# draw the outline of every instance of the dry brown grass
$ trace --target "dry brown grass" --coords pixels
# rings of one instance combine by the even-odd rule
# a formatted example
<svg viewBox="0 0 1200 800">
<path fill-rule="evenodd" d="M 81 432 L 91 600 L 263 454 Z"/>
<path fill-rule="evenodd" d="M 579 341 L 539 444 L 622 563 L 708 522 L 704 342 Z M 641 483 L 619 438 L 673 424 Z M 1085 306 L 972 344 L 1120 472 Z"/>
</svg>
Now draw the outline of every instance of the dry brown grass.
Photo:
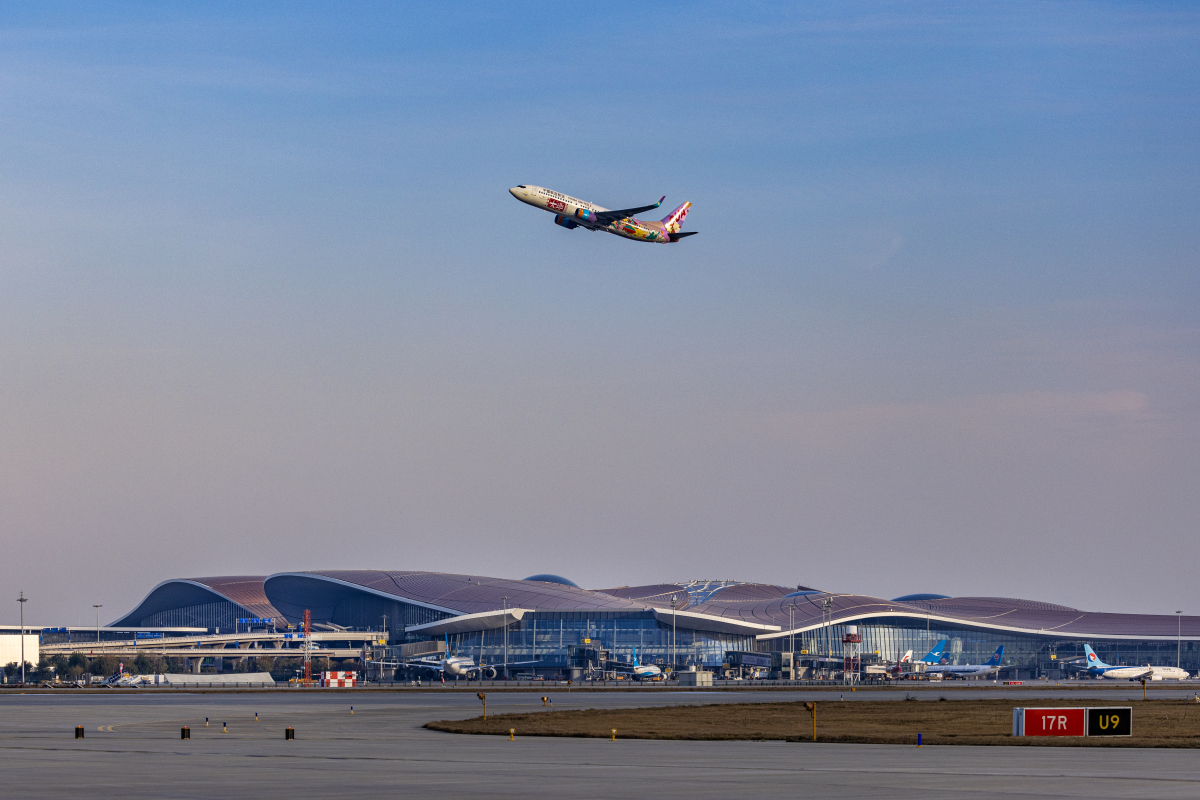
<svg viewBox="0 0 1200 800">
<path fill-rule="evenodd" d="M 1115 746 L 1138 747 L 1200 747 L 1200 705 L 1178 700 L 1122 701 L 1110 705 L 1133 706 L 1133 736 L 1124 739 L 1011 737 L 1012 707 L 1016 704 L 1028 707 L 1067 707 L 1107 705 L 1099 701 L 1044 701 L 1022 698 L 1005 700 L 889 701 L 817 701 L 817 741 L 916 745 L 918 731 L 926 744 Z M 519 736 L 610 737 L 614 727 L 619 738 L 709 740 L 765 740 L 812 741 L 812 720 L 803 703 L 755 703 L 751 704 L 716 704 L 627 709 L 598 709 L 494 715 L 459 721 L 432 721 L 424 727 L 445 732 L 506 736 L 512 727 Z"/>
</svg>

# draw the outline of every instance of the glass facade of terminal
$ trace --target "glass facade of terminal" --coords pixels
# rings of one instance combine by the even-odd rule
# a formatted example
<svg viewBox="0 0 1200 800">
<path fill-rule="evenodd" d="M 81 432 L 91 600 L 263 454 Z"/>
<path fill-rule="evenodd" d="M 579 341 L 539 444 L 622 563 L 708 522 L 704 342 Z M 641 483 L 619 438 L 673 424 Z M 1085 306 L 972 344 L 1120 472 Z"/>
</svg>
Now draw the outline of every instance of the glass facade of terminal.
<svg viewBox="0 0 1200 800">
<path fill-rule="evenodd" d="M 652 612 L 623 612 L 581 611 L 577 612 L 536 612 L 526 614 L 522 620 L 509 626 L 507 634 L 508 662 L 539 661 L 538 668 L 566 668 L 570 666 L 570 649 L 577 647 L 608 651 L 610 660 L 631 662 L 635 651 L 642 664 L 670 664 L 674 653 L 675 663 L 682 665 L 720 666 L 729 650 L 755 650 L 754 636 L 703 632 L 677 627 L 673 637 L 671 624 L 658 621 Z M 456 654 L 473 657 L 477 663 L 502 663 L 505 659 L 505 633 L 503 629 L 449 635 L 450 650 Z"/>
<path fill-rule="evenodd" d="M 1062 670 L 1061 664 L 1072 659 L 1083 659 L 1083 639 L 941 625 L 889 617 L 875 620 L 867 619 L 856 622 L 863 641 L 860 651 L 866 664 L 876 657 L 881 661 L 896 661 L 911 649 L 916 660 L 931 650 L 939 640 L 947 639 L 945 654 L 950 664 L 981 664 L 988 660 L 999 646 L 1004 645 L 1003 666 L 1017 668 L 1038 675 Z M 1175 666 L 1178 655 L 1182 667 L 1192 672 L 1200 670 L 1200 643 L 1188 641 L 1094 639 L 1086 640 L 1101 659 L 1112 665 L 1142 665 Z M 843 654 L 841 639 L 846 632 L 846 625 L 834 625 L 795 635 L 795 650 L 811 655 L 830 655 L 839 659 Z M 792 649 L 792 636 L 759 641 L 759 650 L 784 651 Z"/>
<path fill-rule="evenodd" d="M 395 639 L 402 642 L 410 639 L 403 633 L 406 627 L 429 623 L 454 616 L 445 612 L 372 594 L 363 593 L 349 596 L 338 601 L 334 607 L 329 622 L 355 630 L 387 630 L 396 634 Z M 418 636 L 412 638 L 423 639 L 428 637 Z"/>
<path fill-rule="evenodd" d="M 191 627 L 206 628 L 210 630 L 234 631 L 237 618 L 248 616 L 246 610 L 234 603 L 222 600 L 215 602 L 169 609 L 146 616 L 139 622 L 139 627 Z"/>
</svg>

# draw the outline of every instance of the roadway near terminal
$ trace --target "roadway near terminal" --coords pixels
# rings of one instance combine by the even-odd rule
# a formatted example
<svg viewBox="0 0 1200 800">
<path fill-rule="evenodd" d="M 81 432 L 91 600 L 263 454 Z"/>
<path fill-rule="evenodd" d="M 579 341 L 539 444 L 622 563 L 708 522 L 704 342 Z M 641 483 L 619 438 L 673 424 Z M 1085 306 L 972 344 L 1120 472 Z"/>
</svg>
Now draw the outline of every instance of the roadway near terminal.
<svg viewBox="0 0 1200 800">
<path fill-rule="evenodd" d="M 762 742 L 714 742 L 529 738 L 443 734 L 421 728 L 428 720 L 478 717 L 481 704 L 471 692 L 211 693 L 125 691 L 108 694 L 36 693 L 0 694 L 0 782 L 6 797 L 51 798 L 102 793 L 134 798 L 234 796 L 321 797 L 388 791 L 464 794 L 493 797 L 561 797 L 566 792 L 585 795 L 720 797 L 746 793 L 831 794 L 851 798 L 919 794 L 927 798 L 1026 796 L 1104 798 L 1200 796 L 1195 750 L 1004 747 L 930 747 Z M 613 708 L 658 705 L 815 699 L 828 701 L 837 696 L 827 690 L 788 692 L 606 693 L 549 691 L 555 709 Z M 529 712 L 542 708 L 538 693 L 489 693 L 489 713 Z M 1053 698 L 1052 686 L 1039 693 L 983 690 L 1027 705 L 1033 697 Z M 1107 702 L 1134 690 L 1059 690 L 1076 699 L 1093 694 Z M 904 696 L 904 692 L 846 692 L 845 701 Z M 938 692 L 921 691 L 919 700 L 936 700 Z M 77 724 L 86 730 L 83 741 L 72 738 Z M 180 741 L 182 725 L 189 725 L 192 739 Z M 296 741 L 284 741 L 284 729 L 294 728 Z"/>
<path fill-rule="evenodd" d="M 134 657 L 144 655 L 197 659 L 196 667 L 203 658 L 301 657 L 305 654 L 304 639 L 300 634 L 281 632 L 244 633 L 207 634 L 139 639 L 111 640 L 92 642 L 84 638 L 71 642 L 44 644 L 39 648 L 42 655 L 69 654 L 79 652 L 94 656 Z M 364 644 L 378 640 L 379 633 L 339 631 L 335 632 L 311 632 L 308 636 L 314 646 L 311 654 L 328 658 L 359 658 L 362 654 Z"/>
</svg>

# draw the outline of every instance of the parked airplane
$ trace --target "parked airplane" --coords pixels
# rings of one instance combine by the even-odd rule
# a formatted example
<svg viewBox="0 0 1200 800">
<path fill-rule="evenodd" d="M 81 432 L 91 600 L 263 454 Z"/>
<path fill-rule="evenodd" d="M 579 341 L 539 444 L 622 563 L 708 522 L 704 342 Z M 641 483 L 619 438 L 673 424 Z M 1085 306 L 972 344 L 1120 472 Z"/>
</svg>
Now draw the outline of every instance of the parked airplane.
<svg viewBox="0 0 1200 800">
<path fill-rule="evenodd" d="M 504 669 L 505 663 L 488 665 L 484 664 L 476 665 L 472 657 L 451 655 L 444 658 L 420 658 L 408 660 L 401 663 L 372 662 L 398 667 L 406 667 L 410 669 L 424 670 L 434 675 L 442 673 L 448 676 L 472 678 L 477 677 L 489 680 L 495 679 Z M 509 662 L 507 667 L 525 666 L 540 663 L 535 661 Z"/>
<path fill-rule="evenodd" d="M 1108 679 L 1145 680 L 1162 680 L 1167 679 L 1184 680 L 1190 677 L 1187 671 L 1177 667 L 1146 666 L 1118 666 L 1110 665 L 1101 660 L 1088 644 L 1084 644 L 1087 671 L 1095 676 Z"/>
<path fill-rule="evenodd" d="M 656 680 L 662 677 L 662 671 L 658 666 L 652 665 L 640 665 L 635 646 L 632 651 L 632 663 L 627 665 L 623 664 L 618 664 L 614 665 L 617 672 L 631 675 L 636 680 Z"/>
<path fill-rule="evenodd" d="M 946 660 L 943 654 L 944 650 L 948 644 L 948 640 L 944 639 L 937 642 L 930 652 L 923 656 L 920 662 L 926 664 L 945 664 Z"/>
<path fill-rule="evenodd" d="M 568 229 L 583 227 L 593 231 L 599 230 L 637 241 L 661 243 L 673 243 L 698 232 L 681 232 L 680 228 L 691 206 L 691 202 L 686 202 L 658 222 L 636 219 L 633 215 L 659 208 L 665 196 L 655 204 L 618 210 L 609 210 L 591 203 L 542 187 L 527 185 L 519 185 L 509 190 L 512 195 L 524 203 L 555 213 L 554 222 Z"/>
<path fill-rule="evenodd" d="M 913 662 L 913 650 L 908 650 L 895 661 L 884 659 L 882 665 L 877 667 L 873 666 L 868 668 L 868 672 L 887 674 L 899 676 L 906 672 L 906 665 L 911 671 Z"/>
<path fill-rule="evenodd" d="M 981 665 L 941 665 L 928 669 L 927 672 L 944 676 L 966 678 L 974 677 L 979 678 L 999 671 L 1005 646 L 1001 645 L 987 662 Z"/>
</svg>

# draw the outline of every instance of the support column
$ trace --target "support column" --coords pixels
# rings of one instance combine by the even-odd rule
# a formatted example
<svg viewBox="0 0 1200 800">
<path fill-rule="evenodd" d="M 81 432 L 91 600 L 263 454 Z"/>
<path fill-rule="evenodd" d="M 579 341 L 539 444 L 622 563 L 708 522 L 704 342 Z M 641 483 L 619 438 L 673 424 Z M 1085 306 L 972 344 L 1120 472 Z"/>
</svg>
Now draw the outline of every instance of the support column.
<svg viewBox="0 0 1200 800">
<path fill-rule="evenodd" d="M 195 674 L 201 674 L 201 669 L 204 658 L 200 657 L 201 658 L 196 658 L 190 659 L 190 665 L 191 671 Z"/>
</svg>

